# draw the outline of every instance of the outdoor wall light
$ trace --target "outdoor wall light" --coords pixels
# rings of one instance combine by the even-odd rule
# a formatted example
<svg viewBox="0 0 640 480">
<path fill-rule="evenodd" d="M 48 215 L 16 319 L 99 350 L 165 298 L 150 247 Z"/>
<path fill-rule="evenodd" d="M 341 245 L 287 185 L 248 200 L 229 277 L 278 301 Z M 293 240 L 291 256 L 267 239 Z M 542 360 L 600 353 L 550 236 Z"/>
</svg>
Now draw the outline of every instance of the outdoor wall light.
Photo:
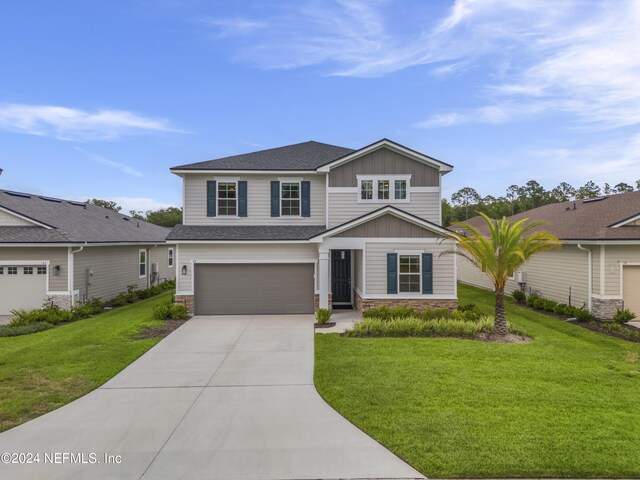
<svg viewBox="0 0 640 480">
<path fill-rule="evenodd" d="M 55 265 L 54 268 L 54 275 L 56 276 L 60 276 L 61 272 L 61 266 L 59 265 Z"/>
<path fill-rule="evenodd" d="M 183 265 L 181 269 L 182 276 L 183 275 L 187 275 L 187 265 Z"/>
</svg>

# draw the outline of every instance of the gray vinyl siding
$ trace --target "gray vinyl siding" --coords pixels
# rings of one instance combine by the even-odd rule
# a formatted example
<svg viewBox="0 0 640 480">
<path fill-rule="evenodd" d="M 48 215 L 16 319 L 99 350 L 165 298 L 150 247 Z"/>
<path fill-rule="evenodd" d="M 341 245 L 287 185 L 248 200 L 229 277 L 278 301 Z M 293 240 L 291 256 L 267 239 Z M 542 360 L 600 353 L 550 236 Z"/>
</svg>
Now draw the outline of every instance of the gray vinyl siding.
<svg viewBox="0 0 640 480">
<path fill-rule="evenodd" d="M 329 195 L 329 227 L 333 227 L 354 219 L 372 211 L 379 209 L 385 204 L 377 203 L 358 203 L 358 192 L 331 192 Z M 390 204 L 407 212 L 434 223 L 440 224 L 440 196 L 438 192 L 410 192 L 410 203 L 404 203 Z"/>
<path fill-rule="evenodd" d="M 434 238 L 438 236 L 433 232 L 395 216 L 391 214 L 388 214 L 374 219 L 338 234 L 334 237 L 367 238 L 371 237 L 380 238 Z"/>
<path fill-rule="evenodd" d="M 575 306 L 582 306 L 588 304 L 588 252 L 581 251 L 574 245 L 564 245 L 561 250 L 547 251 L 536 254 L 519 269 L 526 274 L 527 291 L 531 290 L 546 298 L 565 303 L 569 303 L 569 291 L 571 287 L 571 303 Z M 460 258 L 458 262 L 458 278 L 462 282 L 488 289 L 493 289 L 493 285 L 485 275 L 465 259 Z M 510 293 L 519 286 L 514 280 L 510 280 L 507 285 L 506 292 Z"/>
<path fill-rule="evenodd" d="M 67 247 L 62 247 L 40 248 L 36 247 L 32 248 L 20 247 L 0 247 L 0 261 L 36 261 L 34 260 L 50 261 L 48 272 L 49 280 L 49 291 L 68 291 L 68 269 L 67 265 L 68 257 L 68 251 Z M 54 275 L 54 266 L 60 265 L 60 275 Z"/>
<path fill-rule="evenodd" d="M 353 250 L 354 260 L 354 287 L 364 294 L 364 289 L 363 280 L 364 276 L 363 257 L 363 250 Z"/>
<path fill-rule="evenodd" d="M 387 294 L 387 253 L 398 251 L 418 251 L 426 253 L 433 253 L 433 296 L 455 296 L 455 277 L 454 258 L 452 254 L 439 255 L 442 252 L 450 250 L 454 247 L 451 242 L 435 243 L 421 243 L 417 242 L 400 244 L 384 243 L 366 243 L 366 295 Z"/>
<path fill-rule="evenodd" d="M 150 248 L 150 263 L 157 263 L 159 276 L 160 281 L 174 279 L 176 274 L 175 261 L 175 246 L 171 245 L 164 245 L 153 248 Z M 174 248 L 174 266 L 171 268 L 168 267 L 168 248 Z"/>
<path fill-rule="evenodd" d="M 34 226 L 34 223 L 25 220 L 7 212 L 0 210 L 0 226 Z"/>
<path fill-rule="evenodd" d="M 399 153 L 384 147 L 331 170 L 329 177 L 329 187 L 357 187 L 357 175 L 397 174 L 411 174 L 411 186 L 440 186 L 440 174 L 437 169 L 409 158 Z"/>
<path fill-rule="evenodd" d="M 605 260 L 606 264 L 605 273 L 605 295 L 622 295 L 620 280 L 621 265 L 625 263 L 636 263 L 640 264 L 640 245 L 627 245 L 613 246 L 607 245 L 605 248 Z"/>
<path fill-rule="evenodd" d="M 310 181 L 311 205 L 310 217 L 293 217 L 289 216 L 271 217 L 271 199 L 270 195 L 271 181 L 286 178 L 286 175 L 228 175 L 186 174 L 184 182 L 184 225 L 191 225 L 324 225 L 326 221 L 325 210 L 326 206 L 325 185 L 326 180 L 324 175 L 292 175 L 291 178 L 301 178 L 306 181 Z M 206 186 L 208 180 L 224 181 L 226 177 L 229 181 L 240 180 L 247 180 L 247 217 L 237 218 L 226 218 L 222 216 L 207 217 Z"/>
<path fill-rule="evenodd" d="M 601 246 L 585 246 L 592 251 L 592 289 L 592 293 L 600 294 L 600 262 L 600 252 L 603 247 Z"/>
<path fill-rule="evenodd" d="M 80 299 L 91 298 L 99 298 L 107 300 L 126 290 L 128 285 L 135 285 L 139 288 L 147 288 L 152 262 L 157 262 L 159 266 L 160 278 L 173 278 L 175 272 L 169 272 L 167 268 L 166 246 L 159 246 L 154 249 L 153 245 L 118 246 L 87 247 L 82 251 L 74 254 L 74 289 L 80 291 Z M 147 265 L 147 276 L 139 278 L 139 249 L 145 249 L 149 251 Z M 93 269 L 92 285 L 87 285 L 87 269 Z"/>
<path fill-rule="evenodd" d="M 179 259 L 177 281 L 177 292 L 191 292 L 193 268 L 192 259 L 201 262 L 230 262 L 234 261 L 247 262 L 252 260 L 261 261 L 267 260 L 273 263 L 284 262 L 303 261 L 316 262 L 318 257 L 318 249 L 316 244 L 269 244 L 261 245 L 251 244 L 247 245 L 237 244 L 179 244 Z M 183 265 L 187 265 L 187 275 L 181 275 L 181 269 Z"/>
</svg>

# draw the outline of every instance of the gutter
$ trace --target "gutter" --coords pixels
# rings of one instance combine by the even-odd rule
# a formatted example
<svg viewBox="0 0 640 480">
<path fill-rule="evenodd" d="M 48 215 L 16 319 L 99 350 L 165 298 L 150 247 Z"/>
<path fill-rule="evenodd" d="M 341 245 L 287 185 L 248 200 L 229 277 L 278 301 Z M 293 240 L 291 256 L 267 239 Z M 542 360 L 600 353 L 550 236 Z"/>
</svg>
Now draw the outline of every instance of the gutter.
<svg viewBox="0 0 640 480">
<path fill-rule="evenodd" d="M 578 243 L 577 248 L 588 253 L 588 307 L 591 312 L 592 306 L 592 281 L 593 283 L 592 274 L 592 251 L 589 249 L 583 247 L 582 244 Z M 599 268 L 603 268 L 602 266 Z"/>
</svg>

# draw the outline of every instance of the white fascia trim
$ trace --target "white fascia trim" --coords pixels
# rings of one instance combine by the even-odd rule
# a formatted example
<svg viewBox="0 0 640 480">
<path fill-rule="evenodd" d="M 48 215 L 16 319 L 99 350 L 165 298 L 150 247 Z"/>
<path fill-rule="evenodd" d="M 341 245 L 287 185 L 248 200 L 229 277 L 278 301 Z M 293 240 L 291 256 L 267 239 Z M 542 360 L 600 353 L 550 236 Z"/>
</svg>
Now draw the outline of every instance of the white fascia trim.
<svg viewBox="0 0 640 480">
<path fill-rule="evenodd" d="M 330 194 L 358 194 L 359 190 L 358 191 L 358 187 L 327 187 L 327 193 Z"/>
<path fill-rule="evenodd" d="M 636 216 L 629 218 L 617 223 L 610 226 L 612 228 L 617 228 L 626 225 L 635 221 L 640 220 L 640 214 L 636 215 Z"/>
<path fill-rule="evenodd" d="M 71 247 L 102 247 L 133 246 L 143 247 L 146 246 L 169 245 L 174 245 L 177 243 L 173 241 L 158 241 L 156 242 L 120 242 L 98 243 L 76 242 L 78 243 L 0 243 L 0 247 L 25 247 L 23 248 L 32 247 L 39 248 L 46 247 L 60 247 L 64 248 Z"/>
<path fill-rule="evenodd" d="M 606 274 L 605 270 L 606 262 L 606 245 L 599 245 L 600 252 L 599 263 L 599 290 L 601 295 L 605 295 L 606 279 Z"/>
<path fill-rule="evenodd" d="M 446 229 L 436 226 L 398 210 L 390 207 L 385 207 L 385 208 L 374 211 L 356 220 L 353 220 L 342 225 L 343 226 L 335 227 L 327 232 L 322 233 L 310 239 L 310 241 L 316 243 L 321 242 L 325 237 L 329 237 L 350 229 L 386 214 L 391 214 L 409 222 L 415 224 L 433 232 L 438 233 L 447 237 L 453 238 L 453 234 Z"/>
<path fill-rule="evenodd" d="M 43 227 L 46 229 L 54 229 L 49 225 L 45 224 L 33 219 L 20 214 L 4 207 L 0 206 L 0 211 L 6 212 L 8 214 L 16 217 L 35 225 Z"/>
<path fill-rule="evenodd" d="M 329 213 L 330 209 L 329 200 L 329 175 L 325 173 L 325 228 L 329 229 Z"/>
<path fill-rule="evenodd" d="M 50 260 L 0 260 L 0 265 L 5 266 L 20 266 L 24 265 L 29 266 L 42 266 L 46 265 L 46 266 L 50 265 Z"/>
<path fill-rule="evenodd" d="M 452 295 L 426 294 L 417 294 L 413 295 L 401 294 L 371 294 L 369 295 L 361 295 L 361 298 L 366 299 L 386 299 L 413 300 L 417 299 L 442 300 L 456 300 L 458 296 Z"/>
<path fill-rule="evenodd" d="M 410 187 L 409 190 L 412 193 L 440 193 L 441 191 L 440 187 L 434 186 L 413 186 L 415 187 Z"/>
<path fill-rule="evenodd" d="M 315 170 L 290 170 L 292 171 L 284 170 L 172 170 L 171 172 L 177 175 L 190 174 L 224 175 L 238 175 L 259 174 L 271 176 L 276 175 L 316 175 L 321 173 Z"/>
<path fill-rule="evenodd" d="M 436 168 L 442 172 L 450 172 L 452 167 L 441 162 L 426 155 L 413 151 L 384 139 L 362 149 L 356 151 L 348 155 L 328 164 L 318 168 L 318 172 L 329 172 L 331 169 L 360 157 L 383 147 L 386 147 L 417 161 L 421 162 Z"/>
<path fill-rule="evenodd" d="M 308 259 L 231 259 L 209 260 L 204 260 L 192 259 L 190 263 L 197 264 L 292 264 L 311 263 L 315 263 L 317 259 L 312 259 L 306 258 Z"/>
<path fill-rule="evenodd" d="M 410 193 L 440 193 L 440 187 L 434 186 L 409 186 L 407 190 Z M 358 187 L 327 187 L 327 192 L 330 194 L 358 194 L 359 192 Z"/>
<path fill-rule="evenodd" d="M 636 240 L 576 240 L 561 240 L 562 244 L 571 245 L 581 244 L 586 245 L 640 245 L 640 239 Z"/>
<path fill-rule="evenodd" d="M 248 241 L 240 240 L 176 240 L 175 243 L 176 245 L 183 244 L 217 244 L 215 245 L 224 244 L 305 244 L 310 243 L 309 240 L 252 240 Z"/>
</svg>

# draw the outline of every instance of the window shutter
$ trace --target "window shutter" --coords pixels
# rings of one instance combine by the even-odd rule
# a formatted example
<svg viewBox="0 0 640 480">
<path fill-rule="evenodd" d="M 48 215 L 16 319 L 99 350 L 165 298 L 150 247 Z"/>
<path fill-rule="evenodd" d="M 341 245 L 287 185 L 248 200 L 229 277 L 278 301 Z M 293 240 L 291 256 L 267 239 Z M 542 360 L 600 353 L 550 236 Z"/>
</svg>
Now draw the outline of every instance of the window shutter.
<svg viewBox="0 0 640 480">
<path fill-rule="evenodd" d="M 433 294 L 433 253 L 422 253 L 422 294 Z"/>
<path fill-rule="evenodd" d="M 207 217 L 216 217 L 216 181 L 207 181 Z"/>
<path fill-rule="evenodd" d="M 271 217 L 280 217 L 280 181 L 271 181 Z"/>
<path fill-rule="evenodd" d="M 397 284 L 397 277 L 398 273 L 397 271 L 398 261 L 398 257 L 397 253 L 387 253 L 387 294 L 394 294 L 398 293 Z"/>
<path fill-rule="evenodd" d="M 301 217 L 310 217 L 310 181 L 301 181 Z"/>
<path fill-rule="evenodd" d="M 238 217 L 247 217 L 247 181 L 238 181 Z"/>
</svg>

